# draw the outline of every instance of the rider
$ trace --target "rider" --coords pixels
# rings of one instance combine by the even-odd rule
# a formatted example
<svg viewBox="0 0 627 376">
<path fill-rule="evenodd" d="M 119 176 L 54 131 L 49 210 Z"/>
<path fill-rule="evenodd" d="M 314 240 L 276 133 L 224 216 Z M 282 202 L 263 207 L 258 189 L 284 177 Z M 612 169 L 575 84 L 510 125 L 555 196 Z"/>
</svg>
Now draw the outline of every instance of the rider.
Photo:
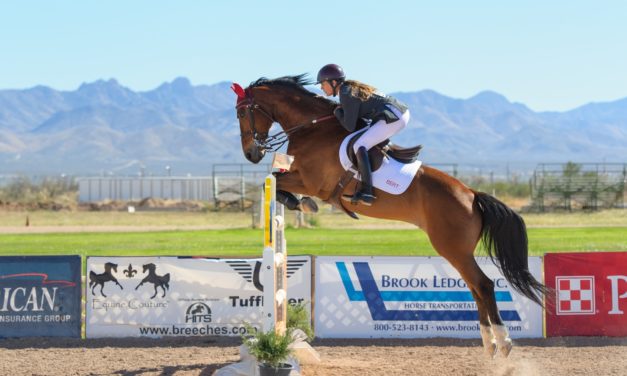
<svg viewBox="0 0 627 376">
<path fill-rule="evenodd" d="M 370 126 L 354 144 L 353 148 L 355 153 L 362 182 L 359 189 L 353 196 L 351 202 L 355 204 L 360 203 L 370 206 L 376 198 L 373 194 L 372 181 L 372 173 L 368 153 L 369 149 L 398 133 L 405 127 L 411 117 L 407 106 L 394 98 L 380 93 L 372 86 L 353 80 L 347 80 L 344 71 L 338 64 L 327 64 L 320 69 L 317 76 L 317 81 L 327 96 L 335 96 L 339 95 L 340 105 L 335 109 L 334 113 L 344 128 L 351 132 L 356 131 L 358 119 L 363 119 L 370 122 Z"/>
</svg>

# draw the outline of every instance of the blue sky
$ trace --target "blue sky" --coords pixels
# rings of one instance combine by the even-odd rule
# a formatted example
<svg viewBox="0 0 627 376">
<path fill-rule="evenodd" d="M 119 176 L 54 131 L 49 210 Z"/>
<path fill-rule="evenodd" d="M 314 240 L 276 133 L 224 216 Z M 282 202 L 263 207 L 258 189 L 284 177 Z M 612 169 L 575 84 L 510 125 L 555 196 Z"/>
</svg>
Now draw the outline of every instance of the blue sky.
<svg viewBox="0 0 627 376">
<path fill-rule="evenodd" d="M 524 103 L 534 110 L 568 110 L 586 103 L 609 101 L 627 97 L 627 1 L 448 1 L 342 1 L 338 0 L 298 1 L 253 0 L 211 1 L 62 1 L 21 0 L 0 2 L 0 89 L 21 89 L 41 84 L 63 90 L 75 90 L 81 83 L 113 78 L 133 90 L 150 90 L 179 76 L 188 77 L 194 85 L 231 81 L 246 84 L 262 76 L 273 77 L 306 72 L 315 75 L 320 66 L 332 62 L 343 65 L 350 78 L 370 83 L 385 92 L 431 90 L 456 98 L 468 98 L 483 90 L 492 90 L 503 94 L 511 101 Z"/>
</svg>

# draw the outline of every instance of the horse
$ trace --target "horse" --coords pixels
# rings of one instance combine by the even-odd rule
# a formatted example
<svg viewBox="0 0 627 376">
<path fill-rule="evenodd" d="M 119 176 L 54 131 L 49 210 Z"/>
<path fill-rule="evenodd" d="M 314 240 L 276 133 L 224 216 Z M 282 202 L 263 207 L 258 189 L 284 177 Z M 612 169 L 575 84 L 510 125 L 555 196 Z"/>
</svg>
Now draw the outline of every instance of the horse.
<svg viewBox="0 0 627 376">
<path fill-rule="evenodd" d="M 357 182 L 356 178 L 342 179 L 346 175 L 339 158 L 339 146 L 349 134 L 332 114 L 337 103 L 309 91 L 304 86 L 312 84 L 305 74 L 269 79 L 263 77 L 244 88 L 234 83 L 231 88 L 237 93 L 236 115 L 239 122 L 242 151 L 246 159 L 253 163 L 260 163 L 267 150 L 275 151 L 287 142 L 287 154 L 293 156 L 293 162 L 288 170 L 276 173 L 277 199 L 289 208 L 304 211 L 317 211 L 317 206 L 306 196 L 312 196 L 333 204 L 355 218 L 357 213 L 371 217 L 407 222 L 425 231 L 434 249 L 458 271 L 466 283 L 476 303 L 482 341 L 485 352 L 493 358 L 499 351 L 506 358 L 512 349 L 512 343 L 497 307 L 493 281 L 485 275 L 474 258 L 474 252 L 480 240 L 489 256 L 515 290 L 540 305 L 548 289 L 533 277 L 528 268 L 528 242 L 525 222 L 516 212 L 491 195 L 471 189 L 455 178 L 434 168 L 422 164 L 405 192 L 399 195 L 390 194 L 378 189 L 374 191 L 377 198 L 371 206 L 351 205 L 349 209 L 337 198 L 338 194 L 354 192 Z M 270 128 L 276 122 L 283 130 L 274 135 L 269 135 Z M 294 194 L 306 195 L 304 199 L 297 199 Z"/>
<path fill-rule="evenodd" d="M 165 297 L 167 288 L 169 290 L 170 273 L 160 276 L 155 273 L 156 265 L 151 263 L 144 265 L 143 266 L 143 274 L 148 270 L 148 275 L 136 286 L 135 290 L 142 286 L 146 282 L 152 283 L 154 286 L 154 293 L 151 299 L 152 299 L 158 294 L 157 287 L 161 287 L 163 291 L 162 297 Z"/>
<path fill-rule="evenodd" d="M 97 285 L 100 285 L 100 291 L 102 296 L 106 297 L 103 291 L 104 284 L 109 281 L 114 281 L 123 291 L 123 287 L 119 284 L 118 280 L 114 277 L 111 270 L 117 273 L 117 264 L 107 262 L 105 265 L 105 272 L 97 275 L 94 271 L 90 271 L 89 278 L 90 279 L 89 286 L 91 287 L 92 295 L 96 295 L 95 294 L 94 290 Z"/>
</svg>

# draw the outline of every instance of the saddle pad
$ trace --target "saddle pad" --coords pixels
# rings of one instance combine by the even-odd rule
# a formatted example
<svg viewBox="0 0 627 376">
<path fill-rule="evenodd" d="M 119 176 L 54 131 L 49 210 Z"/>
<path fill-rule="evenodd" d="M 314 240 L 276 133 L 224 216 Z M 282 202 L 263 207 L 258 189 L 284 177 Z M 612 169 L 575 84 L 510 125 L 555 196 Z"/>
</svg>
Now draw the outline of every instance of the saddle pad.
<svg viewBox="0 0 627 376">
<path fill-rule="evenodd" d="M 409 164 L 404 164 L 388 157 L 384 157 L 380 168 L 373 172 L 373 186 L 387 193 L 397 195 L 404 193 L 411 183 L 422 162 L 418 160 Z M 361 177 L 354 167 L 347 154 L 347 147 L 349 140 L 356 134 L 354 133 L 346 137 L 343 141 L 339 149 L 339 154 L 340 162 L 345 170 L 350 170 L 356 173 L 355 177 L 361 180 Z M 360 130 L 358 133 L 366 130 Z"/>
</svg>

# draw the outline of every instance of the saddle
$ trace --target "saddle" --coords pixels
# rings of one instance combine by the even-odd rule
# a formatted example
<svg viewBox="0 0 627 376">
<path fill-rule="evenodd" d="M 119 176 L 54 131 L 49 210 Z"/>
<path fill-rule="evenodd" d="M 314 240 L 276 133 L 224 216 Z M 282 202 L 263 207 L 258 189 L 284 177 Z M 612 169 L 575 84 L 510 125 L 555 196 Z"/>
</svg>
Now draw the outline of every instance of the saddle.
<svg viewBox="0 0 627 376">
<path fill-rule="evenodd" d="M 382 163 L 384 157 L 392 158 L 401 163 L 406 164 L 414 163 L 423 145 L 419 145 L 411 147 L 403 147 L 391 143 L 389 139 L 387 139 L 371 148 L 368 153 L 372 171 L 378 170 Z M 353 146 L 354 144 L 365 132 L 360 132 L 350 139 L 347 145 L 347 153 L 351 162 L 356 166 L 357 162 Z"/>
<path fill-rule="evenodd" d="M 369 150 L 368 154 L 371 164 L 371 168 L 373 172 L 379 169 L 383 162 L 384 157 L 392 158 L 397 161 L 403 164 L 410 164 L 416 161 L 419 153 L 423 146 L 421 145 L 406 148 L 390 143 L 389 139 L 382 142 Z M 341 198 L 346 187 L 353 178 L 355 173 L 351 169 L 347 169 L 338 182 L 334 190 L 326 201 L 332 205 L 339 208 L 352 218 L 357 219 L 359 218 L 353 211 L 349 210 L 344 206 Z M 360 132 L 351 138 L 347 144 L 347 154 L 353 166 L 357 165 L 356 155 L 353 149 L 354 143 L 366 132 Z"/>
</svg>

